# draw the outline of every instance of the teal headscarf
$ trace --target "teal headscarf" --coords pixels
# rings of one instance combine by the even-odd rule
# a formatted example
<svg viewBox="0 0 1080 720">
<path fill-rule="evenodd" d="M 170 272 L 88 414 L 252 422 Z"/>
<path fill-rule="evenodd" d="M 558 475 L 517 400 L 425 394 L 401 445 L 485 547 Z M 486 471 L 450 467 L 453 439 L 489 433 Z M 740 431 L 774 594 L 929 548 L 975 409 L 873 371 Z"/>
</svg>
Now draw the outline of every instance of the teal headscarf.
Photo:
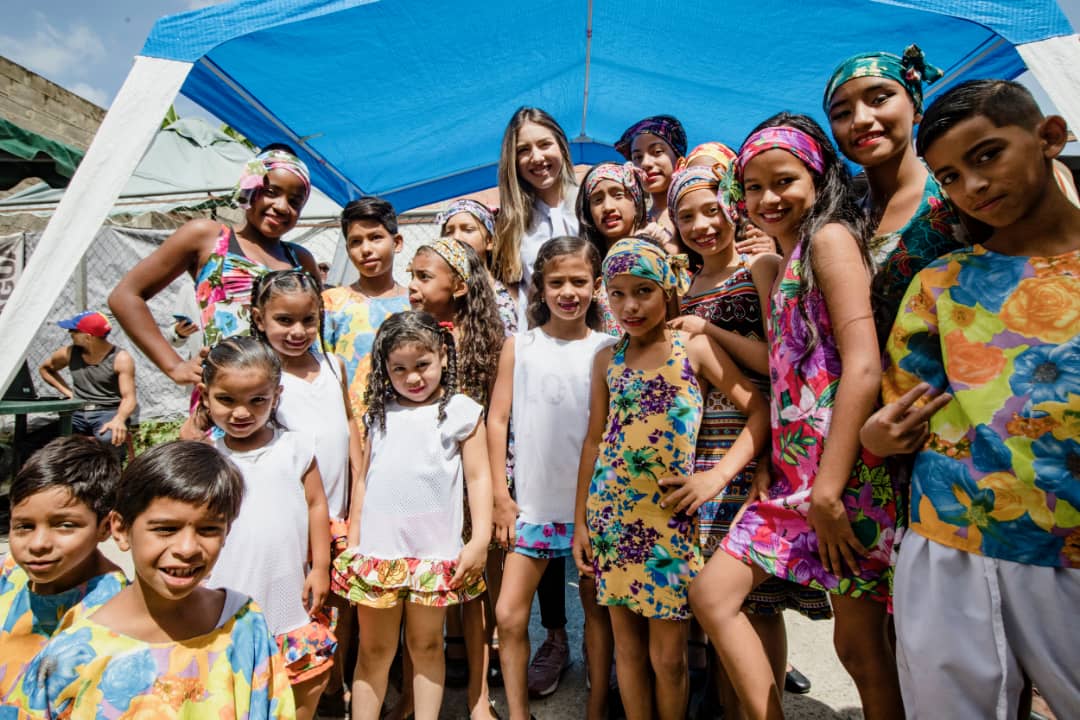
<svg viewBox="0 0 1080 720">
<path fill-rule="evenodd" d="M 942 71 L 935 66 L 927 64 L 923 52 L 914 44 L 907 47 L 902 56 L 884 52 L 871 52 L 852 56 L 840 64 L 833 72 L 827 84 L 823 99 L 823 109 L 828 115 L 833 95 L 840 86 L 852 79 L 862 77 L 880 77 L 893 80 L 901 84 L 908 92 L 912 98 L 916 113 L 922 113 L 923 83 L 931 84 L 942 77 Z"/>
</svg>

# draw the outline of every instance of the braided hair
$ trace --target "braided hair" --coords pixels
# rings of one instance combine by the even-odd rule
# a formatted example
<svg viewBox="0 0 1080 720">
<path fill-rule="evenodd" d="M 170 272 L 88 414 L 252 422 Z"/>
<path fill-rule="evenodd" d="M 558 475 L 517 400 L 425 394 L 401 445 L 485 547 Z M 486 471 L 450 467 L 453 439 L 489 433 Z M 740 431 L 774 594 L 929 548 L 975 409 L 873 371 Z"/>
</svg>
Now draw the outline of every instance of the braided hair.
<svg viewBox="0 0 1080 720">
<path fill-rule="evenodd" d="M 270 271 L 256 278 L 253 284 L 251 295 L 251 308 L 260 312 L 263 325 L 266 321 L 265 309 L 271 300 L 280 295 L 301 292 L 307 293 L 315 302 L 317 310 L 317 347 L 325 359 L 329 360 L 323 336 L 325 316 L 324 304 L 319 283 L 307 272 L 299 268 L 284 270 Z M 253 321 L 251 327 L 251 334 L 264 342 L 269 343 L 266 333 Z M 329 365 L 336 375 L 339 369 L 338 363 L 330 361 Z"/>
<path fill-rule="evenodd" d="M 457 367 L 457 355 L 451 328 L 438 322 L 431 314 L 420 311 L 402 311 L 389 316 L 381 325 L 374 340 L 371 356 L 371 370 L 364 399 L 366 405 L 365 422 L 370 429 L 376 422 L 381 431 L 385 431 L 386 404 L 397 395 L 390 378 L 388 359 L 391 352 L 405 345 L 414 344 L 432 352 L 443 353 L 446 359 L 446 366 L 440 378 L 443 394 L 439 401 L 437 418 L 440 423 L 446 418 L 446 407 L 451 398 L 457 391 L 458 376 Z"/>
<path fill-rule="evenodd" d="M 210 391 L 214 381 L 220 371 L 230 369 L 259 369 L 266 373 L 268 381 L 276 388 L 281 384 L 282 369 L 280 361 L 275 351 L 265 342 L 259 338 L 248 336 L 232 336 L 221 341 L 211 349 L 202 364 L 202 383 L 206 390 L 202 395 L 197 411 L 196 420 L 200 427 L 209 427 L 212 421 L 209 415 L 208 406 Z M 268 424 L 274 427 L 284 427 L 276 420 L 276 405 L 271 412 Z"/>
</svg>

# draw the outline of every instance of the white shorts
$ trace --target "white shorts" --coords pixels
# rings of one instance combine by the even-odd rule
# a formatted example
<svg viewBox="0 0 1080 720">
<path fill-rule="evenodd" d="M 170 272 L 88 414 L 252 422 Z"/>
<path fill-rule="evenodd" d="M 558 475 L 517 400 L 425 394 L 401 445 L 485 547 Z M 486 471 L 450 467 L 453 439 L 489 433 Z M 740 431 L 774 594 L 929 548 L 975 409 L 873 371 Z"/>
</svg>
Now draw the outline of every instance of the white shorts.
<svg viewBox="0 0 1080 720">
<path fill-rule="evenodd" d="M 1059 719 L 1080 717 L 1080 569 L 1043 567 L 995 559 L 950 548 L 908 531 L 901 548 L 895 574 L 894 595 L 898 672 L 908 719 L 969 718 L 1015 720 L 1025 673 L 1033 682 Z"/>
</svg>

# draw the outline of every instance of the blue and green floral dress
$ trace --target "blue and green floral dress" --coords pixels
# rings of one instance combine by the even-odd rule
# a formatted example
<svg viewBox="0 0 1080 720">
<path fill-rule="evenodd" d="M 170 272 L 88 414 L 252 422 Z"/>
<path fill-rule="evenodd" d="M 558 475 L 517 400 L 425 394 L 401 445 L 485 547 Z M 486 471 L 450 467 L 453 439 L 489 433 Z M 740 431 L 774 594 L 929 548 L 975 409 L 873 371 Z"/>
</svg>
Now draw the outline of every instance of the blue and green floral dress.
<svg viewBox="0 0 1080 720">
<path fill-rule="evenodd" d="M 610 399 L 608 416 L 588 494 L 586 516 L 592 550 L 599 605 L 623 606 L 646 618 L 686 621 L 690 616 L 688 593 L 690 583 L 702 566 L 696 518 L 659 506 L 665 491 L 657 482 L 668 476 L 688 476 L 693 474 L 697 436 L 703 405 L 702 394 L 689 360 L 681 332 L 672 332 L 672 351 L 667 361 L 659 367 L 641 371 L 625 364 L 626 337 L 617 345 L 606 375 Z"/>
</svg>

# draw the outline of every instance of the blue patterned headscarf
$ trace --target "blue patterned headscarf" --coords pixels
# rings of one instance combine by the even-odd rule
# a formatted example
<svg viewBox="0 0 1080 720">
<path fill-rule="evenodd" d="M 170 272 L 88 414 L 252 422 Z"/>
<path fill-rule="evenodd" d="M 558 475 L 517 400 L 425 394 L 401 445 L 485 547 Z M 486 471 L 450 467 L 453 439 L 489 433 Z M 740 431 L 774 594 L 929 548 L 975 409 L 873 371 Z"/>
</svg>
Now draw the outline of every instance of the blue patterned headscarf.
<svg viewBox="0 0 1080 720">
<path fill-rule="evenodd" d="M 629 237 L 617 241 L 610 249 L 603 263 L 602 273 L 605 285 L 617 275 L 628 274 L 656 282 L 667 292 L 675 291 L 680 296 L 686 293 L 690 286 L 690 278 L 687 270 L 688 260 L 686 255 L 669 255 L 650 240 L 636 237 Z"/>
<path fill-rule="evenodd" d="M 913 44 L 905 49 L 903 56 L 885 52 L 872 52 L 855 55 L 841 63 L 834 71 L 827 84 L 823 99 L 823 109 L 828 115 L 833 95 L 840 86 L 852 79 L 862 77 L 881 77 L 896 81 L 904 87 L 912 98 L 916 113 L 922 113 L 923 82 L 930 84 L 941 78 L 942 70 L 926 63 L 924 54 L 918 46 Z"/>
</svg>

